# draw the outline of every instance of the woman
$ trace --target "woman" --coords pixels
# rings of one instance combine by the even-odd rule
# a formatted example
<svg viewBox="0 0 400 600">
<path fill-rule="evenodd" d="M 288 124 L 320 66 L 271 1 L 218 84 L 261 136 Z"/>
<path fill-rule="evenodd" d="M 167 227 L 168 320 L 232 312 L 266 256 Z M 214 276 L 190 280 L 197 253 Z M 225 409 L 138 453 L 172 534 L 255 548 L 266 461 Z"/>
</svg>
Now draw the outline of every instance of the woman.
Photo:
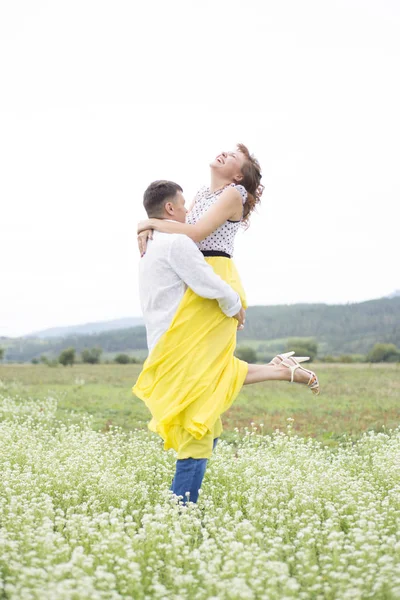
<svg viewBox="0 0 400 600">
<path fill-rule="evenodd" d="M 243 385 L 270 380 L 287 380 L 308 384 L 314 393 L 319 393 L 318 380 L 314 373 L 299 366 L 305 359 L 294 360 L 291 353 L 275 357 L 269 365 L 249 365 L 234 356 L 237 324 L 234 319 L 224 316 L 216 302 L 198 297 L 188 288 L 169 330 L 165 333 L 146 361 L 133 392 L 146 403 L 153 415 L 149 428 L 162 436 L 165 449 L 174 448 L 181 460 L 188 458 L 205 459 L 210 457 L 216 440 L 222 432 L 221 414 L 229 408 Z M 215 272 L 239 293 L 243 308 L 247 308 L 245 294 L 232 258 L 235 236 L 241 225 L 247 226 L 250 217 L 262 194 L 260 165 L 243 144 L 239 144 L 235 151 L 221 153 L 211 164 L 211 187 L 200 188 L 188 212 L 186 223 L 154 219 L 149 219 L 138 224 L 139 246 L 143 255 L 149 230 L 153 229 L 167 233 L 182 233 L 194 240 Z"/>
</svg>

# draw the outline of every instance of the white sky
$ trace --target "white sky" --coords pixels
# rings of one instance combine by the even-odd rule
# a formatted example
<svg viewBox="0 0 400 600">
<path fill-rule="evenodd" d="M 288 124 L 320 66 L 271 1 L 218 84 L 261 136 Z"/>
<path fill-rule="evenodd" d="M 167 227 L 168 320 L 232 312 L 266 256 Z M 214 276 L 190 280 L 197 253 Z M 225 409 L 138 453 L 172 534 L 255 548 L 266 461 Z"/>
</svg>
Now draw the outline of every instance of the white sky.
<svg viewBox="0 0 400 600">
<path fill-rule="evenodd" d="M 153 179 L 168 178 L 181 184 L 188 202 L 201 185 L 208 183 L 208 163 L 219 152 L 243 141 L 262 163 L 265 188 L 262 208 L 254 215 L 250 229 L 237 238 L 235 257 L 251 305 L 308 302 L 345 303 L 383 296 L 400 287 L 398 261 L 400 133 L 400 2 L 385 0 L 273 0 L 154 1 L 96 0 L 3 0 L 0 4 L 0 335 L 18 335 L 48 327 L 140 315 L 137 284 L 136 222 L 143 217 L 142 192 Z"/>
</svg>

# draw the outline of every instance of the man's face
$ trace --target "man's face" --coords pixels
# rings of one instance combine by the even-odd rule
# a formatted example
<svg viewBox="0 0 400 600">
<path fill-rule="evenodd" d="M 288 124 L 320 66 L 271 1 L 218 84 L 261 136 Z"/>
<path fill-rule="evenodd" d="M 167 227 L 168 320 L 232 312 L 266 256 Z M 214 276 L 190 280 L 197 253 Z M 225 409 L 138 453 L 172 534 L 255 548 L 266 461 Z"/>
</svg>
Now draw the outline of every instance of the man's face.
<svg viewBox="0 0 400 600">
<path fill-rule="evenodd" d="M 173 200 L 165 204 L 165 212 L 169 215 L 165 217 L 171 219 L 185 224 L 187 211 L 185 207 L 185 200 L 182 192 L 178 191 L 175 196 Z"/>
</svg>

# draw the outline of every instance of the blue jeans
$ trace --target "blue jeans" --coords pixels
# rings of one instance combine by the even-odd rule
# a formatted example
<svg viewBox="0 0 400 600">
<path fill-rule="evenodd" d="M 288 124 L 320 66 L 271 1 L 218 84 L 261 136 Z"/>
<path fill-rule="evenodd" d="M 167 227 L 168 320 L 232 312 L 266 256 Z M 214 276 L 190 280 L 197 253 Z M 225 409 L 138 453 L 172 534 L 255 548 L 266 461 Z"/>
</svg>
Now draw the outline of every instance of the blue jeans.
<svg viewBox="0 0 400 600">
<path fill-rule="evenodd" d="M 190 458 L 185 459 L 178 459 L 176 463 L 176 472 L 170 489 L 176 496 L 183 496 L 183 503 L 186 504 L 188 500 L 186 493 L 190 492 L 189 500 L 197 503 L 199 492 L 206 469 L 208 460 L 207 458 L 198 459 Z M 213 451 L 216 446 L 219 438 L 215 438 L 213 442 Z"/>
</svg>

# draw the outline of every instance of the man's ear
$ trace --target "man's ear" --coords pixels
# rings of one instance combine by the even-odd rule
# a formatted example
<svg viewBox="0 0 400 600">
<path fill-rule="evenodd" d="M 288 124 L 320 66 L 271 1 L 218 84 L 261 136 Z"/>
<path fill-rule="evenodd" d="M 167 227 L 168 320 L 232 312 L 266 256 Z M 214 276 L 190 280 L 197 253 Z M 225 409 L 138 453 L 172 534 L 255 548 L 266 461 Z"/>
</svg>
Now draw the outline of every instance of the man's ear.
<svg viewBox="0 0 400 600">
<path fill-rule="evenodd" d="M 165 211 L 169 214 L 167 215 L 173 215 L 174 213 L 174 204 L 171 202 L 167 202 L 164 206 Z"/>
</svg>

